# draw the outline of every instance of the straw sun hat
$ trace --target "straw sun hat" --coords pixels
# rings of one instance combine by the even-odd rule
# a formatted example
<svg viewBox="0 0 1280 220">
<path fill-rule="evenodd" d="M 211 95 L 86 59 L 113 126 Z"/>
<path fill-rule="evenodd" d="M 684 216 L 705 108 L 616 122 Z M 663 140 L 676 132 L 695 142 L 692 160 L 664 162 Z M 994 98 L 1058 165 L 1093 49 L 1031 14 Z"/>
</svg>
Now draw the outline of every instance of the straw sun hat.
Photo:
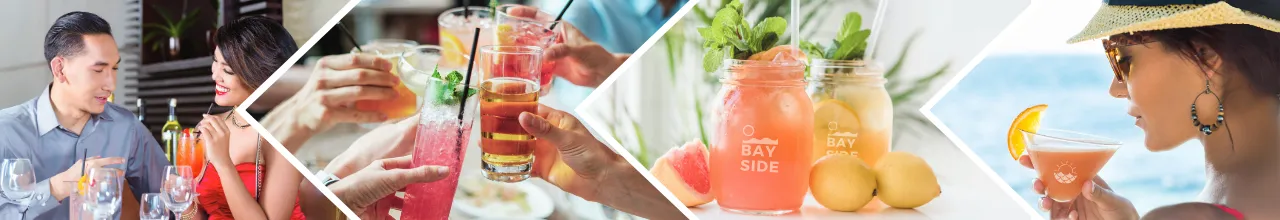
<svg viewBox="0 0 1280 220">
<path fill-rule="evenodd" d="M 1185 28 L 1230 24 L 1243 24 L 1250 25 L 1274 32 L 1280 32 L 1280 0 L 1121 0 L 1104 0 L 1104 4 L 1081 32 L 1069 39 L 1067 43 L 1076 43 L 1118 34 L 1145 31 Z"/>
</svg>

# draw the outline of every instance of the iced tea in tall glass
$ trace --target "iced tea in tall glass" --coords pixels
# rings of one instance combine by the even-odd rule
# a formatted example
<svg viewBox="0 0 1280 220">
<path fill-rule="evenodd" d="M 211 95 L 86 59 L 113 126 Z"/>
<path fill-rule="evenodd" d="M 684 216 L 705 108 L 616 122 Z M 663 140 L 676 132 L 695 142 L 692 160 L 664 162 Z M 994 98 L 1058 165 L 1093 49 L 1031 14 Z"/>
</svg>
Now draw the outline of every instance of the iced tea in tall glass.
<svg viewBox="0 0 1280 220">
<path fill-rule="evenodd" d="M 481 48 L 476 58 L 477 65 L 485 79 L 479 86 L 481 123 L 482 168 L 486 178 L 496 181 L 509 182 L 523 181 L 529 177 L 534 159 L 533 149 L 536 138 L 528 133 L 520 124 L 518 120 L 520 114 L 524 112 L 537 113 L 539 85 L 542 53 L 542 48 L 530 46 L 487 46 Z"/>
</svg>

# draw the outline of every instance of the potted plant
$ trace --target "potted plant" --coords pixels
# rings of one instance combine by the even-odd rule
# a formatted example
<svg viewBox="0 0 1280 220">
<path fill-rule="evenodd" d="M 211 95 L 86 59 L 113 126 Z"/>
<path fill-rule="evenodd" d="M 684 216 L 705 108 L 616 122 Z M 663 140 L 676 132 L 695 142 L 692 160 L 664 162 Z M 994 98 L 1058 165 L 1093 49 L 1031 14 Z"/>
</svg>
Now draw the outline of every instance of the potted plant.
<svg viewBox="0 0 1280 220">
<path fill-rule="evenodd" d="M 144 27 L 154 30 L 143 37 L 143 42 L 151 41 L 151 51 L 158 51 L 167 44 L 167 54 L 170 59 L 177 58 L 181 50 L 181 35 L 194 25 L 196 21 L 196 16 L 199 12 L 198 8 L 188 13 L 181 14 L 181 18 L 175 21 L 168 16 L 166 11 L 159 7 L 152 6 L 163 19 L 163 23 L 155 23 L 145 24 Z M 166 40 L 156 39 L 159 38 Z"/>
</svg>

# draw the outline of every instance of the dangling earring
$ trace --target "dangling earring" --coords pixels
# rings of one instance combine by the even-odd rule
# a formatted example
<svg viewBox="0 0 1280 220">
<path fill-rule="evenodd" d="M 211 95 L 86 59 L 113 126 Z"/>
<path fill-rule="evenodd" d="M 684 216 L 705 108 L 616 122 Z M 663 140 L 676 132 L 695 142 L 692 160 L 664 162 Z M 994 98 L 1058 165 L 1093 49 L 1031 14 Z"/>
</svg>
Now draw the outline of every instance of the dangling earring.
<svg viewBox="0 0 1280 220">
<path fill-rule="evenodd" d="M 1205 135 L 1210 135 L 1220 127 L 1224 123 L 1225 119 L 1224 107 L 1221 100 L 1216 93 L 1212 92 L 1209 87 L 1210 83 L 1206 79 L 1206 86 L 1204 91 L 1196 97 L 1191 106 L 1191 116 L 1194 126 L 1198 127 L 1199 131 Z M 1200 97 L 1205 94 L 1209 94 L 1219 101 L 1218 108 L 1217 107 L 1218 113 L 1214 124 L 1202 124 L 1198 118 L 1196 103 Z"/>
</svg>

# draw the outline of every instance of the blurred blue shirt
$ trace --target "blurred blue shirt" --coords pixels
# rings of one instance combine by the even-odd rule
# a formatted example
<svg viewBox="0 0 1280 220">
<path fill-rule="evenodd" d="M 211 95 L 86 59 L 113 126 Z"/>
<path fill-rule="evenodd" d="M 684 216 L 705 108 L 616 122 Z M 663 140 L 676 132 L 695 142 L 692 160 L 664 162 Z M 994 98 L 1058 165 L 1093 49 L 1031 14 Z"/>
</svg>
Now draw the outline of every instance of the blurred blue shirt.
<svg viewBox="0 0 1280 220">
<path fill-rule="evenodd" d="M 586 36 L 612 53 L 633 53 L 651 37 L 678 11 L 686 4 L 688 0 L 677 0 L 675 5 L 669 10 L 664 9 L 662 5 L 656 0 L 576 0 L 567 10 L 562 20 L 566 21 L 574 25 Z M 551 96 L 558 98 L 563 110 L 570 111 L 578 106 L 594 89 L 575 85 L 568 81 L 557 77 L 552 87 Z M 552 14 L 558 13 L 564 6 L 567 0 L 547 0 L 540 3 L 538 7 L 542 10 Z"/>
<path fill-rule="evenodd" d="M 69 169 L 79 170 L 81 167 L 70 167 L 85 156 L 117 157 L 126 158 L 126 165 L 106 166 L 125 170 L 124 177 L 137 200 L 144 193 L 160 192 L 161 183 L 164 177 L 164 167 L 169 164 L 157 142 L 131 112 L 115 104 L 107 104 L 102 113 L 91 116 L 79 135 L 59 125 L 51 102 L 50 88 L 46 87 L 45 91 L 38 97 L 19 105 L 0 110 L 0 158 L 25 158 L 31 161 L 38 180 L 36 194 L 44 199 L 32 201 L 26 206 L 0 195 L 0 219 L 69 219 L 69 206 L 66 199 L 58 202 L 50 193 L 50 184 L 68 184 L 64 183 L 49 183 L 51 177 Z M 120 212 L 116 212 L 112 219 L 118 219 Z"/>
</svg>

